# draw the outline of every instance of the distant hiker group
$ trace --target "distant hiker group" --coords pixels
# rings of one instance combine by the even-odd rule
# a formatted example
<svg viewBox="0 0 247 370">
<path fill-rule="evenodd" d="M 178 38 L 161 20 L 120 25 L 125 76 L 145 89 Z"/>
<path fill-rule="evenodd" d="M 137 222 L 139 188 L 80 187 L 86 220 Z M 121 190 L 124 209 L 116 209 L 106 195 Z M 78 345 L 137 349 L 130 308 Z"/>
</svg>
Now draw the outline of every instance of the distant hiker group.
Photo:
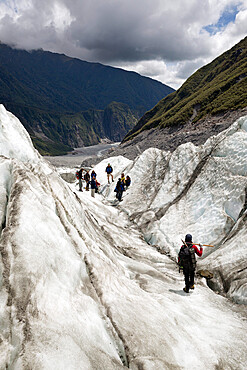
<svg viewBox="0 0 247 370">
<path fill-rule="evenodd" d="M 80 170 L 76 171 L 76 177 L 79 181 L 79 191 L 83 191 L 82 189 L 83 185 L 82 183 L 83 179 L 86 183 L 85 187 L 86 191 L 89 191 L 89 186 L 91 189 L 91 196 L 95 198 L 95 193 L 97 193 L 99 189 L 100 183 L 96 180 L 97 175 L 93 169 L 90 176 L 89 170 L 83 169 L 85 168 L 80 168 Z M 116 192 L 116 198 L 120 201 L 122 201 L 122 196 L 124 191 L 127 190 L 131 183 L 131 181 L 130 176 L 126 176 L 126 179 L 124 173 L 122 173 L 120 178 L 118 179 L 114 192 Z M 110 184 L 110 178 L 112 182 L 114 182 L 113 173 L 113 168 L 109 162 L 105 170 L 107 177 L 108 184 Z M 85 172 L 85 173 L 83 177 L 83 172 Z"/>
<path fill-rule="evenodd" d="M 127 190 L 131 183 L 131 180 L 129 176 L 126 177 L 126 180 L 124 173 L 122 173 L 120 179 L 119 177 L 114 191 L 115 193 L 116 191 L 116 198 L 120 201 L 122 201 L 122 196 L 124 191 Z M 110 185 L 110 176 L 113 183 L 114 182 L 113 175 L 113 169 L 109 162 L 105 170 L 105 171 L 107 174 L 108 185 L 109 183 Z"/>
<path fill-rule="evenodd" d="M 76 171 L 76 177 L 79 181 L 79 191 L 83 192 L 82 187 L 82 179 L 83 181 L 83 178 L 86 183 L 85 191 L 89 191 L 89 186 L 91 186 L 91 196 L 94 197 L 96 192 L 97 194 L 100 184 L 96 179 L 97 175 L 93 169 L 90 176 L 89 170 L 87 170 L 82 168 L 78 171 Z M 84 176 L 82 175 L 83 171 L 85 172 Z"/>
<path fill-rule="evenodd" d="M 122 196 L 124 191 L 127 190 L 131 183 L 131 180 L 129 176 L 126 177 L 126 180 L 124 173 L 122 173 L 120 178 L 119 178 L 115 188 L 114 191 L 115 193 L 116 191 L 116 198 L 120 201 L 122 201 Z"/>
</svg>

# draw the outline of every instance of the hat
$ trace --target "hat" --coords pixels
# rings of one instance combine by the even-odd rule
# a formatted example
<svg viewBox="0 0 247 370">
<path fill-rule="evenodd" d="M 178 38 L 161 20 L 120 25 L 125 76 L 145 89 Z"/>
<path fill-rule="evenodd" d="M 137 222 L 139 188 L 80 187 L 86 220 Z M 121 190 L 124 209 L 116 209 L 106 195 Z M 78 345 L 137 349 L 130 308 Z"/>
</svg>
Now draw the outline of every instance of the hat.
<svg viewBox="0 0 247 370">
<path fill-rule="evenodd" d="M 192 235 L 191 234 L 187 234 L 185 237 L 185 242 L 192 242 Z"/>
</svg>

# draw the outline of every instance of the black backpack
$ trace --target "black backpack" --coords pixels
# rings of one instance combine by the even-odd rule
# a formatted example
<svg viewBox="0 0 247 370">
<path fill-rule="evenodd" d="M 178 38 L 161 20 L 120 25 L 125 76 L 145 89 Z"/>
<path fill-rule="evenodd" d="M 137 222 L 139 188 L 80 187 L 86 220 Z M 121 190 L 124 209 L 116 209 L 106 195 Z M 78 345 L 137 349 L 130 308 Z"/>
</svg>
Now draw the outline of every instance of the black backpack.
<svg viewBox="0 0 247 370">
<path fill-rule="evenodd" d="M 179 257 L 179 266 L 182 267 L 188 267 L 195 268 L 196 266 L 195 251 L 193 247 L 192 249 L 192 245 L 183 245 L 180 250 L 178 255 Z"/>
<path fill-rule="evenodd" d="M 106 169 L 107 174 L 109 174 L 113 172 L 113 170 L 111 166 L 107 166 Z"/>
</svg>

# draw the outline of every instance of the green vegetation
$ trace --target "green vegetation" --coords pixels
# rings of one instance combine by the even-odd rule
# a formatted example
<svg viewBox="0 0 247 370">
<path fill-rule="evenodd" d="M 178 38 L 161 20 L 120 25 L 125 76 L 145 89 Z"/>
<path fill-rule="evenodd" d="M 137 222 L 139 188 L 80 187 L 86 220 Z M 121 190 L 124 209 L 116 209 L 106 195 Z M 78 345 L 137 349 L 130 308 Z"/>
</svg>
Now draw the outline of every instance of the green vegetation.
<svg viewBox="0 0 247 370">
<path fill-rule="evenodd" d="M 143 130 L 147 130 L 156 127 L 162 128 L 169 125 L 178 125 L 185 124 L 189 122 L 196 122 L 200 119 L 208 115 L 214 115 L 231 110 L 236 110 L 247 106 L 247 37 L 242 41 L 207 65 L 203 67 L 196 72 L 183 84 L 179 90 L 169 95 L 158 103 L 152 110 L 148 111 L 131 131 L 125 137 L 124 141 L 130 140 Z"/>
<path fill-rule="evenodd" d="M 52 113 L 33 108 L 6 104 L 6 108 L 14 113 L 22 122 L 25 127 L 29 132 L 35 147 L 43 155 L 61 155 L 71 150 L 75 147 L 94 145 L 100 142 L 100 134 L 104 132 L 102 125 L 104 111 L 91 110 L 74 114 L 64 114 Z"/>
<path fill-rule="evenodd" d="M 0 43 L 0 103 L 4 104 L 6 108 L 18 117 L 30 134 L 35 146 L 41 153 L 62 154 L 67 148 L 97 144 L 101 138 L 106 137 L 112 140 L 121 140 L 143 114 L 165 96 L 175 90 L 159 82 L 133 72 L 129 72 L 97 63 L 90 63 L 62 55 L 39 50 L 30 52 L 15 49 Z M 116 135 L 119 130 L 120 136 Z"/>
<path fill-rule="evenodd" d="M 138 112 L 135 112 L 129 108 L 126 104 L 113 102 L 104 110 L 104 118 L 103 123 L 105 132 L 107 137 L 112 137 L 112 140 L 116 141 L 121 141 L 127 131 L 128 132 L 137 122 Z"/>
<path fill-rule="evenodd" d="M 74 149 L 70 147 L 62 144 L 51 142 L 46 141 L 46 142 L 41 140 L 36 137 L 31 138 L 32 140 L 35 148 L 38 150 L 41 155 L 46 155 L 46 156 L 50 155 L 54 156 L 59 155 L 64 155 L 73 150 Z"/>
</svg>

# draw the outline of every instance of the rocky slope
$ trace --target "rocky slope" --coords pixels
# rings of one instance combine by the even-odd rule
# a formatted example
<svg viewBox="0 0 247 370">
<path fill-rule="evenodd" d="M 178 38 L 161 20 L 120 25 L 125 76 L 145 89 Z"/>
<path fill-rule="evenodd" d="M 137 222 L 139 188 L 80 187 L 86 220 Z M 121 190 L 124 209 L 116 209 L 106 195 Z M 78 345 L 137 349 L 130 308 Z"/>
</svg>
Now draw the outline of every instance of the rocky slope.
<svg viewBox="0 0 247 370">
<path fill-rule="evenodd" d="M 138 122 L 136 126 L 127 134 L 118 152 L 133 157 L 137 154 L 150 147 L 154 147 L 166 150 L 173 150 L 180 144 L 190 141 L 196 144 L 202 144 L 209 137 L 214 134 L 219 132 L 227 127 L 239 117 L 245 114 L 247 105 L 247 37 L 242 41 L 207 65 L 200 69 L 187 79 L 187 81 L 179 89 L 162 100 L 152 109 L 145 114 Z"/>
<path fill-rule="evenodd" d="M 174 126 L 170 126 L 160 129 L 153 128 L 153 129 L 143 131 L 131 140 L 122 143 L 117 147 L 110 150 L 104 157 L 122 155 L 130 159 L 133 159 L 147 149 L 152 147 L 164 150 L 174 151 L 177 147 L 183 143 L 191 142 L 196 145 L 204 144 L 207 139 L 213 135 L 219 133 L 227 128 L 239 118 L 247 114 L 247 107 L 234 111 L 230 111 L 212 116 L 209 115 L 195 123 L 189 123 L 185 125 Z M 90 162 L 88 159 L 88 163 L 95 163 L 96 159 L 95 158 Z"/>
</svg>

